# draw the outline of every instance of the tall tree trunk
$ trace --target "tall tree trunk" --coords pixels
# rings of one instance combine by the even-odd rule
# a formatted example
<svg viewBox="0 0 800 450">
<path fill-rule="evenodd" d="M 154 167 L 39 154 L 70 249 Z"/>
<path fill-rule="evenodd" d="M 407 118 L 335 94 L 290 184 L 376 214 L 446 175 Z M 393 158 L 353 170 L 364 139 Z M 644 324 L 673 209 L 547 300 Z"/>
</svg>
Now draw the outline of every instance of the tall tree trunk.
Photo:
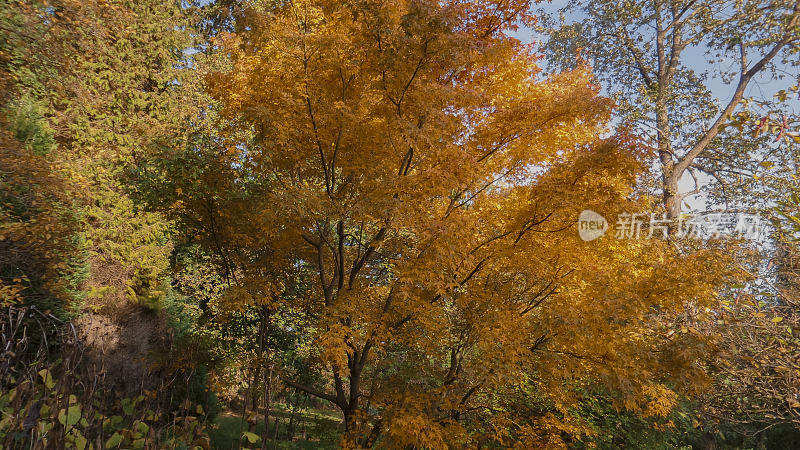
<svg viewBox="0 0 800 450">
<path fill-rule="evenodd" d="M 344 407 L 342 408 L 345 420 L 345 429 L 347 433 L 354 429 L 356 414 L 359 408 L 360 390 L 360 385 L 361 377 L 366 360 L 370 348 L 369 341 L 364 347 L 361 352 L 354 352 L 348 364 L 350 370 L 349 385 L 349 394 L 347 399 L 343 404 Z"/>
<path fill-rule="evenodd" d="M 672 79 L 677 62 L 674 44 L 668 53 L 667 33 L 662 22 L 663 4 L 657 1 L 655 5 L 656 13 L 656 30 L 657 82 L 654 87 L 658 90 L 655 102 L 656 125 L 658 154 L 662 172 L 662 192 L 666 218 L 670 220 L 668 230 L 671 237 L 677 229 L 677 220 L 680 215 L 681 201 L 678 190 L 678 182 L 683 174 L 676 167 L 676 155 L 674 154 L 671 137 L 670 121 L 667 101 L 669 96 L 672 84 Z M 672 33 L 678 33 L 677 29 Z"/>
<path fill-rule="evenodd" d="M 299 395 L 298 389 L 295 389 L 295 400 L 292 404 L 292 410 L 288 426 L 288 439 L 293 440 L 296 425 L 295 424 L 296 416 L 299 405 L 302 399 Z"/>
<path fill-rule="evenodd" d="M 259 324 L 257 348 L 257 356 L 251 386 L 251 390 L 252 410 L 258 412 L 258 397 L 256 389 L 260 381 L 260 374 L 265 343 L 266 327 L 266 323 L 268 312 L 266 307 L 262 307 L 259 312 Z"/>
<path fill-rule="evenodd" d="M 666 218 L 670 220 L 669 229 L 670 236 L 673 235 L 677 228 L 677 221 L 681 212 L 681 198 L 678 189 L 679 180 L 682 174 L 676 171 L 676 162 L 673 154 L 672 147 L 669 118 L 665 101 L 663 98 L 659 98 L 656 103 L 656 114 L 658 154 L 662 173 L 662 199 L 665 210 Z M 666 92 L 660 92 L 659 97 L 665 96 Z"/>
<path fill-rule="evenodd" d="M 666 218 L 670 220 L 670 235 L 677 226 L 676 220 L 680 217 L 682 199 L 679 193 L 679 175 L 675 172 L 670 160 L 668 164 L 662 163 L 663 177 L 662 176 L 663 188 L 663 202 L 666 214 Z"/>
<path fill-rule="evenodd" d="M 302 433 L 302 439 L 307 439 L 306 420 L 301 419 L 300 421 Z M 313 407 L 312 403 L 312 399 L 310 395 L 306 392 L 306 407 L 310 409 L 311 408 Z"/>
<path fill-rule="evenodd" d="M 345 433 L 348 433 L 354 430 L 354 425 L 355 425 L 354 421 L 356 413 L 355 408 L 347 408 L 343 410 L 345 430 Z"/>
<path fill-rule="evenodd" d="M 262 438 L 262 449 L 266 449 L 266 443 L 269 438 L 269 426 L 271 411 L 271 399 L 272 391 L 271 393 L 272 383 L 273 366 L 270 362 L 268 366 L 268 370 L 265 371 L 265 378 L 264 383 L 265 387 L 264 398 L 264 426 Z M 276 429 L 275 440 L 277 440 L 277 417 L 275 425 Z"/>
</svg>

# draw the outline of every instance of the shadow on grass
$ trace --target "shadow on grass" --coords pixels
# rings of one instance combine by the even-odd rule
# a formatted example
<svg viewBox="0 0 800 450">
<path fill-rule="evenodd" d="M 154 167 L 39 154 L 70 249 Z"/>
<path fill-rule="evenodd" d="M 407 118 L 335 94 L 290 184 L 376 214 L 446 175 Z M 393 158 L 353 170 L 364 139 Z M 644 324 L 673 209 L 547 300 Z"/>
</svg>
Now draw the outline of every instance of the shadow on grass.
<svg viewBox="0 0 800 450">
<path fill-rule="evenodd" d="M 278 409 L 271 412 L 269 438 L 267 449 L 333 449 L 338 447 L 340 419 L 330 412 L 322 410 L 315 410 L 297 411 L 292 430 L 289 425 L 291 416 L 290 412 Z M 261 448 L 261 440 L 251 444 L 247 439 L 242 438 L 242 434 L 249 429 L 248 423 L 231 411 L 218 416 L 209 431 L 212 448 L 219 450 L 231 450 L 243 448 Z M 263 418 L 256 423 L 254 434 L 260 437 L 263 431 Z M 278 439 L 274 441 L 276 417 L 279 421 L 278 428 Z M 293 430 L 293 436 L 290 440 L 290 435 Z"/>
</svg>

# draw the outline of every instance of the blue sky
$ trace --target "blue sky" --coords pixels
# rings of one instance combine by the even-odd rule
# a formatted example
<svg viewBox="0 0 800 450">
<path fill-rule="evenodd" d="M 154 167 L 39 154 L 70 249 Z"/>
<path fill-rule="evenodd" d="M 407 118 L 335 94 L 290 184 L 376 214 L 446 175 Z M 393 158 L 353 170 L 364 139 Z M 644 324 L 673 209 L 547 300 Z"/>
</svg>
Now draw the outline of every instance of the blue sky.
<svg viewBox="0 0 800 450">
<path fill-rule="evenodd" d="M 795 84 L 799 81 L 798 74 L 781 80 L 773 78 L 772 74 L 765 71 L 755 78 L 748 86 L 745 97 L 752 97 L 762 99 L 771 99 L 779 91 Z M 728 69 L 728 67 L 714 67 L 709 64 L 703 48 L 687 48 L 683 55 L 684 63 L 698 72 L 718 68 Z M 734 88 L 718 77 L 713 77 L 706 84 L 718 101 L 724 104 L 730 100 Z M 527 43 L 545 42 L 547 37 L 527 28 L 521 28 L 512 35 Z M 692 209 L 698 211 L 706 210 L 707 206 L 702 194 L 685 199 Z M 539 5 L 546 13 L 556 13 L 568 3 L 564 0 L 553 0 L 551 3 Z M 792 99 L 783 106 L 796 116 L 800 111 L 800 101 L 796 93 L 789 96 Z M 694 180 L 687 174 L 681 182 L 681 191 L 686 192 L 694 190 Z M 574 13 L 566 17 L 567 22 L 573 22 L 581 20 L 582 16 L 578 13 Z M 709 178 L 700 176 L 700 184 L 707 182 Z"/>
</svg>

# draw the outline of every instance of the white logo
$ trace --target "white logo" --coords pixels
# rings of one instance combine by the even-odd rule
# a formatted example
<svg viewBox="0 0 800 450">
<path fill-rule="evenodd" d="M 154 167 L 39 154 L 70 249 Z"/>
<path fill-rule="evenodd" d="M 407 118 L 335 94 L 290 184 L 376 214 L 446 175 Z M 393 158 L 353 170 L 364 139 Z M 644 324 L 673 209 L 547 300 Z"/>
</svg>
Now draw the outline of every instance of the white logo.
<svg viewBox="0 0 800 450">
<path fill-rule="evenodd" d="M 579 216 L 578 223 L 578 231 L 579 235 L 583 241 L 591 241 L 603 236 L 609 227 L 605 218 L 599 214 L 591 210 L 583 210 Z"/>
</svg>

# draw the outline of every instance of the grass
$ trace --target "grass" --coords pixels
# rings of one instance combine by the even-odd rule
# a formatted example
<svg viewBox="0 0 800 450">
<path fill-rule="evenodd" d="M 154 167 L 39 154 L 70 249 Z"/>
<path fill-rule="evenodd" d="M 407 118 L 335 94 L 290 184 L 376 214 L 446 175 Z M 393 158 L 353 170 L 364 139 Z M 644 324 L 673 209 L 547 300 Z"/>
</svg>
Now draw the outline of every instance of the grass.
<svg viewBox="0 0 800 450">
<path fill-rule="evenodd" d="M 275 428 L 275 419 L 279 419 L 278 440 L 269 440 L 267 448 L 272 449 L 332 449 L 338 447 L 340 418 L 330 411 L 315 409 L 307 409 L 296 413 L 294 429 L 294 436 L 291 440 L 288 435 L 291 412 L 283 405 L 275 405 L 270 416 L 270 437 L 274 436 Z M 230 450 L 244 448 L 261 448 L 261 440 L 251 444 L 247 439 L 242 439 L 242 433 L 249 430 L 249 424 L 233 411 L 227 411 L 220 414 L 214 421 L 209 430 L 212 448 L 220 450 Z M 263 431 L 263 418 L 257 421 L 253 432 L 260 437 Z"/>
</svg>

